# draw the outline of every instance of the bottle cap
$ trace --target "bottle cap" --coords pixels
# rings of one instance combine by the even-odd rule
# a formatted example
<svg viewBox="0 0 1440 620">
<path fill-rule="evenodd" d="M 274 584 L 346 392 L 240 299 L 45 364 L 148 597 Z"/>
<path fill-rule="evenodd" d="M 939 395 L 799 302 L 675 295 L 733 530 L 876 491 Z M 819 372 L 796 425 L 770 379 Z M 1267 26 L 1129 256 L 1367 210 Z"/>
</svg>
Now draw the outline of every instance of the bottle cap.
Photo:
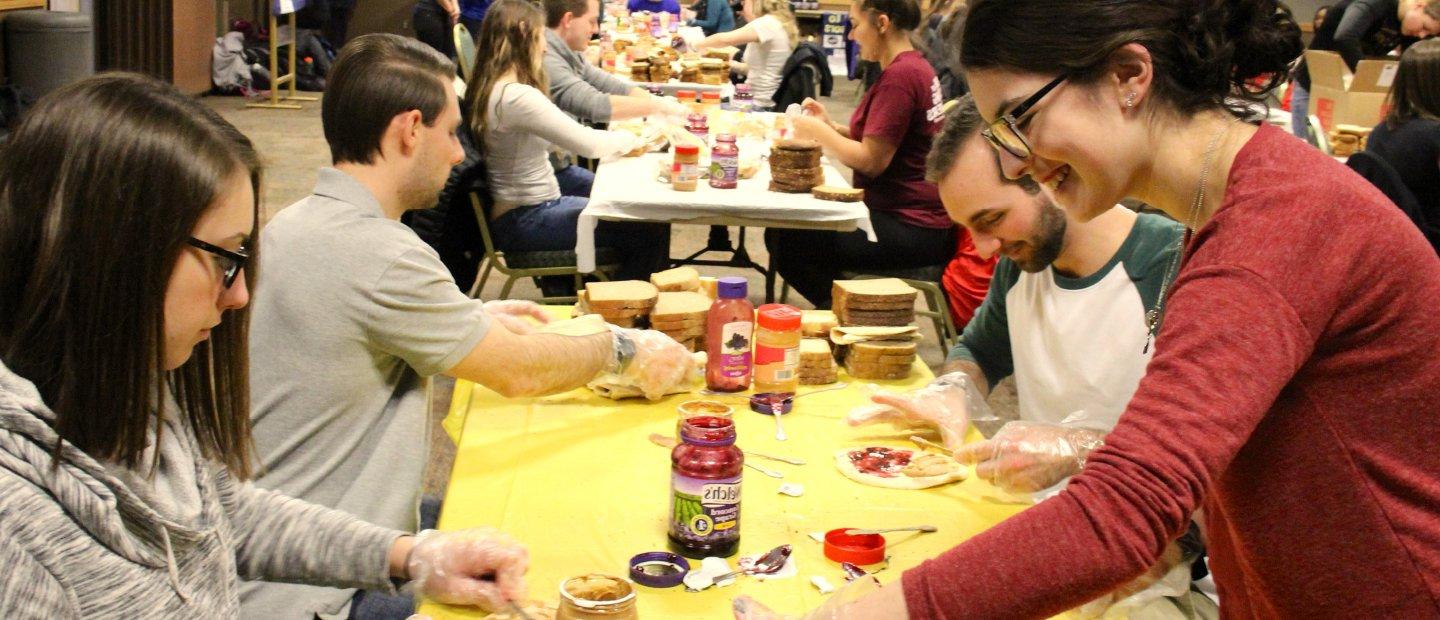
<svg viewBox="0 0 1440 620">
<path fill-rule="evenodd" d="M 802 321 L 802 314 L 798 308 L 784 304 L 764 304 L 758 310 L 758 325 L 763 328 L 775 331 L 791 331 L 800 329 Z"/>
<path fill-rule="evenodd" d="M 655 551 L 635 555 L 630 560 L 630 576 L 632 581 L 648 587 L 663 588 L 673 587 L 680 584 L 690 569 L 689 562 L 682 557 L 672 553 L 661 551 Z"/>
<path fill-rule="evenodd" d="M 688 144 L 683 145 L 676 145 L 674 148 L 674 152 L 679 155 L 694 155 L 698 156 L 699 152 L 699 148 L 698 145 Z"/>
<path fill-rule="evenodd" d="M 692 90 L 677 90 L 675 94 L 676 98 L 681 102 L 693 102 L 696 98 L 696 91 Z"/>
<path fill-rule="evenodd" d="M 732 276 L 730 277 L 723 277 L 718 280 L 717 286 L 718 296 L 721 298 L 730 299 L 745 298 L 748 294 L 748 283 L 745 278 Z"/>
</svg>

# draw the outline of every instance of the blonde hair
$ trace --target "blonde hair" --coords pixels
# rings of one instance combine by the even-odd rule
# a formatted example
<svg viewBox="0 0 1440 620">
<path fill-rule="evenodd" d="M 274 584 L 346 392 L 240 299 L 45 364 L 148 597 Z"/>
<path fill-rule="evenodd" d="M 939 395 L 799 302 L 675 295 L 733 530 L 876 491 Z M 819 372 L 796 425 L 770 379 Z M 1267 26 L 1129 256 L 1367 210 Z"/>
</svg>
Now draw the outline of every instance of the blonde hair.
<svg viewBox="0 0 1440 620">
<path fill-rule="evenodd" d="M 789 40 L 789 45 L 792 50 L 799 45 L 799 41 L 797 23 L 788 0 L 750 0 L 757 18 L 767 15 L 774 15 L 782 24 Z"/>
<path fill-rule="evenodd" d="M 478 145 L 483 143 L 484 133 L 490 123 L 486 113 L 493 89 L 501 77 L 513 69 L 516 82 L 533 87 L 548 95 L 548 79 L 543 67 L 542 55 L 544 48 L 545 14 L 529 0 L 498 0 L 488 11 L 477 38 L 476 47 L 485 53 L 477 55 L 472 73 L 474 82 L 468 85 L 465 102 L 473 135 Z"/>
</svg>

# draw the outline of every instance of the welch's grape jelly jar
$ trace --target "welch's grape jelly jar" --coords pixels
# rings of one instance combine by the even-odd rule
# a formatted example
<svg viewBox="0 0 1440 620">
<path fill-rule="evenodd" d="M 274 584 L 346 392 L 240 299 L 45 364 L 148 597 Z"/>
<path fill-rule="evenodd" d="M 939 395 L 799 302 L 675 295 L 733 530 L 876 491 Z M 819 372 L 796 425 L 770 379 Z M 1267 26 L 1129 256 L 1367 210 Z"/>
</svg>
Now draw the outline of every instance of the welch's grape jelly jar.
<svg viewBox="0 0 1440 620">
<path fill-rule="evenodd" d="M 726 557 L 737 552 L 740 536 L 740 505 L 743 452 L 735 445 L 736 435 L 733 421 L 726 416 L 699 415 L 682 419 L 680 426 L 680 442 L 672 451 L 672 483 L 668 537 L 671 549 L 684 556 L 696 559 L 711 556 Z"/>
</svg>

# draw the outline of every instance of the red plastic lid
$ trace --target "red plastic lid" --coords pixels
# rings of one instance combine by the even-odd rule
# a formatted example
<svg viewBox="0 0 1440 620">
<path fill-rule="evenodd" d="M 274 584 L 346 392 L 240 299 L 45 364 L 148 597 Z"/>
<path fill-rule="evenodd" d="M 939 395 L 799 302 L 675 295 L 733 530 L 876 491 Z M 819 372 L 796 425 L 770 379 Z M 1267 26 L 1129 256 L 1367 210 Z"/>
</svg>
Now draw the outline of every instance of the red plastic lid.
<svg viewBox="0 0 1440 620">
<path fill-rule="evenodd" d="M 849 562 L 859 565 L 867 565 L 880 563 L 884 560 L 886 540 L 881 535 L 873 534 L 854 536 L 845 534 L 845 528 L 831 530 L 824 535 L 824 557 L 837 562 Z"/>
<path fill-rule="evenodd" d="M 675 154 L 696 155 L 700 154 L 698 145 L 688 144 L 681 144 L 674 147 Z"/>
<path fill-rule="evenodd" d="M 701 101 L 716 101 L 718 102 L 721 98 L 721 94 L 718 92 L 704 92 L 700 93 Z"/>
<path fill-rule="evenodd" d="M 761 327 L 775 331 L 787 331 L 800 329 L 802 318 L 801 311 L 793 306 L 782 304 L 766 304 L 759 307 L 757 324 Z"/>
<path fill-rule="evenodd" d="M 693 90 L 676 90 L 676 98 L 683 101 L 689 100 L 690 101 L 694 101 L 697 93 Z"/>
</svg>

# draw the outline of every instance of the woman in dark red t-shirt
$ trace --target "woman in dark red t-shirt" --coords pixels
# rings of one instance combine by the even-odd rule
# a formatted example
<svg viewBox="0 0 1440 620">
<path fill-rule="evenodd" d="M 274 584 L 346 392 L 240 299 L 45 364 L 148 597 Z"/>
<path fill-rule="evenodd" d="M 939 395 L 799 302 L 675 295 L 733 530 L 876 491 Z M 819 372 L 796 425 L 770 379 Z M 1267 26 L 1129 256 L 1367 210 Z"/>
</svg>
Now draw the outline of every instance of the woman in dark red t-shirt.
<svg viewBox="0 0 1440 620">
<path fill-rule="evenodd" d="M 870 242 L 861 230 L 848 233 L 770 229 L 765 238 L 775 266 L 787 283 L 819 308 L 829 307 L 832 282 L 844 271 L 891 270 L 947 264 L 957 250 L 957 229 L 945 212 L 935 185 L 925 180 L 925 161 L 943 113 L 940 85 L 930 65 L 910 43 L 912 31 L 920 25 L 920 9 L 916 0 L 857 0 L 850 7 L 851 36 L 860 46 L 862 58 L 878 62 L 883 70 L 875 84 L 867 91 L 847 126 L 829 121 L 823 105 L 811 99 L 805 102 L 806 115 L 794 118 L 797 137 L 819 142 L 828 156 L 853 169 L 855 186 L 864 190 L 878 242 Z"/>
</svg>

